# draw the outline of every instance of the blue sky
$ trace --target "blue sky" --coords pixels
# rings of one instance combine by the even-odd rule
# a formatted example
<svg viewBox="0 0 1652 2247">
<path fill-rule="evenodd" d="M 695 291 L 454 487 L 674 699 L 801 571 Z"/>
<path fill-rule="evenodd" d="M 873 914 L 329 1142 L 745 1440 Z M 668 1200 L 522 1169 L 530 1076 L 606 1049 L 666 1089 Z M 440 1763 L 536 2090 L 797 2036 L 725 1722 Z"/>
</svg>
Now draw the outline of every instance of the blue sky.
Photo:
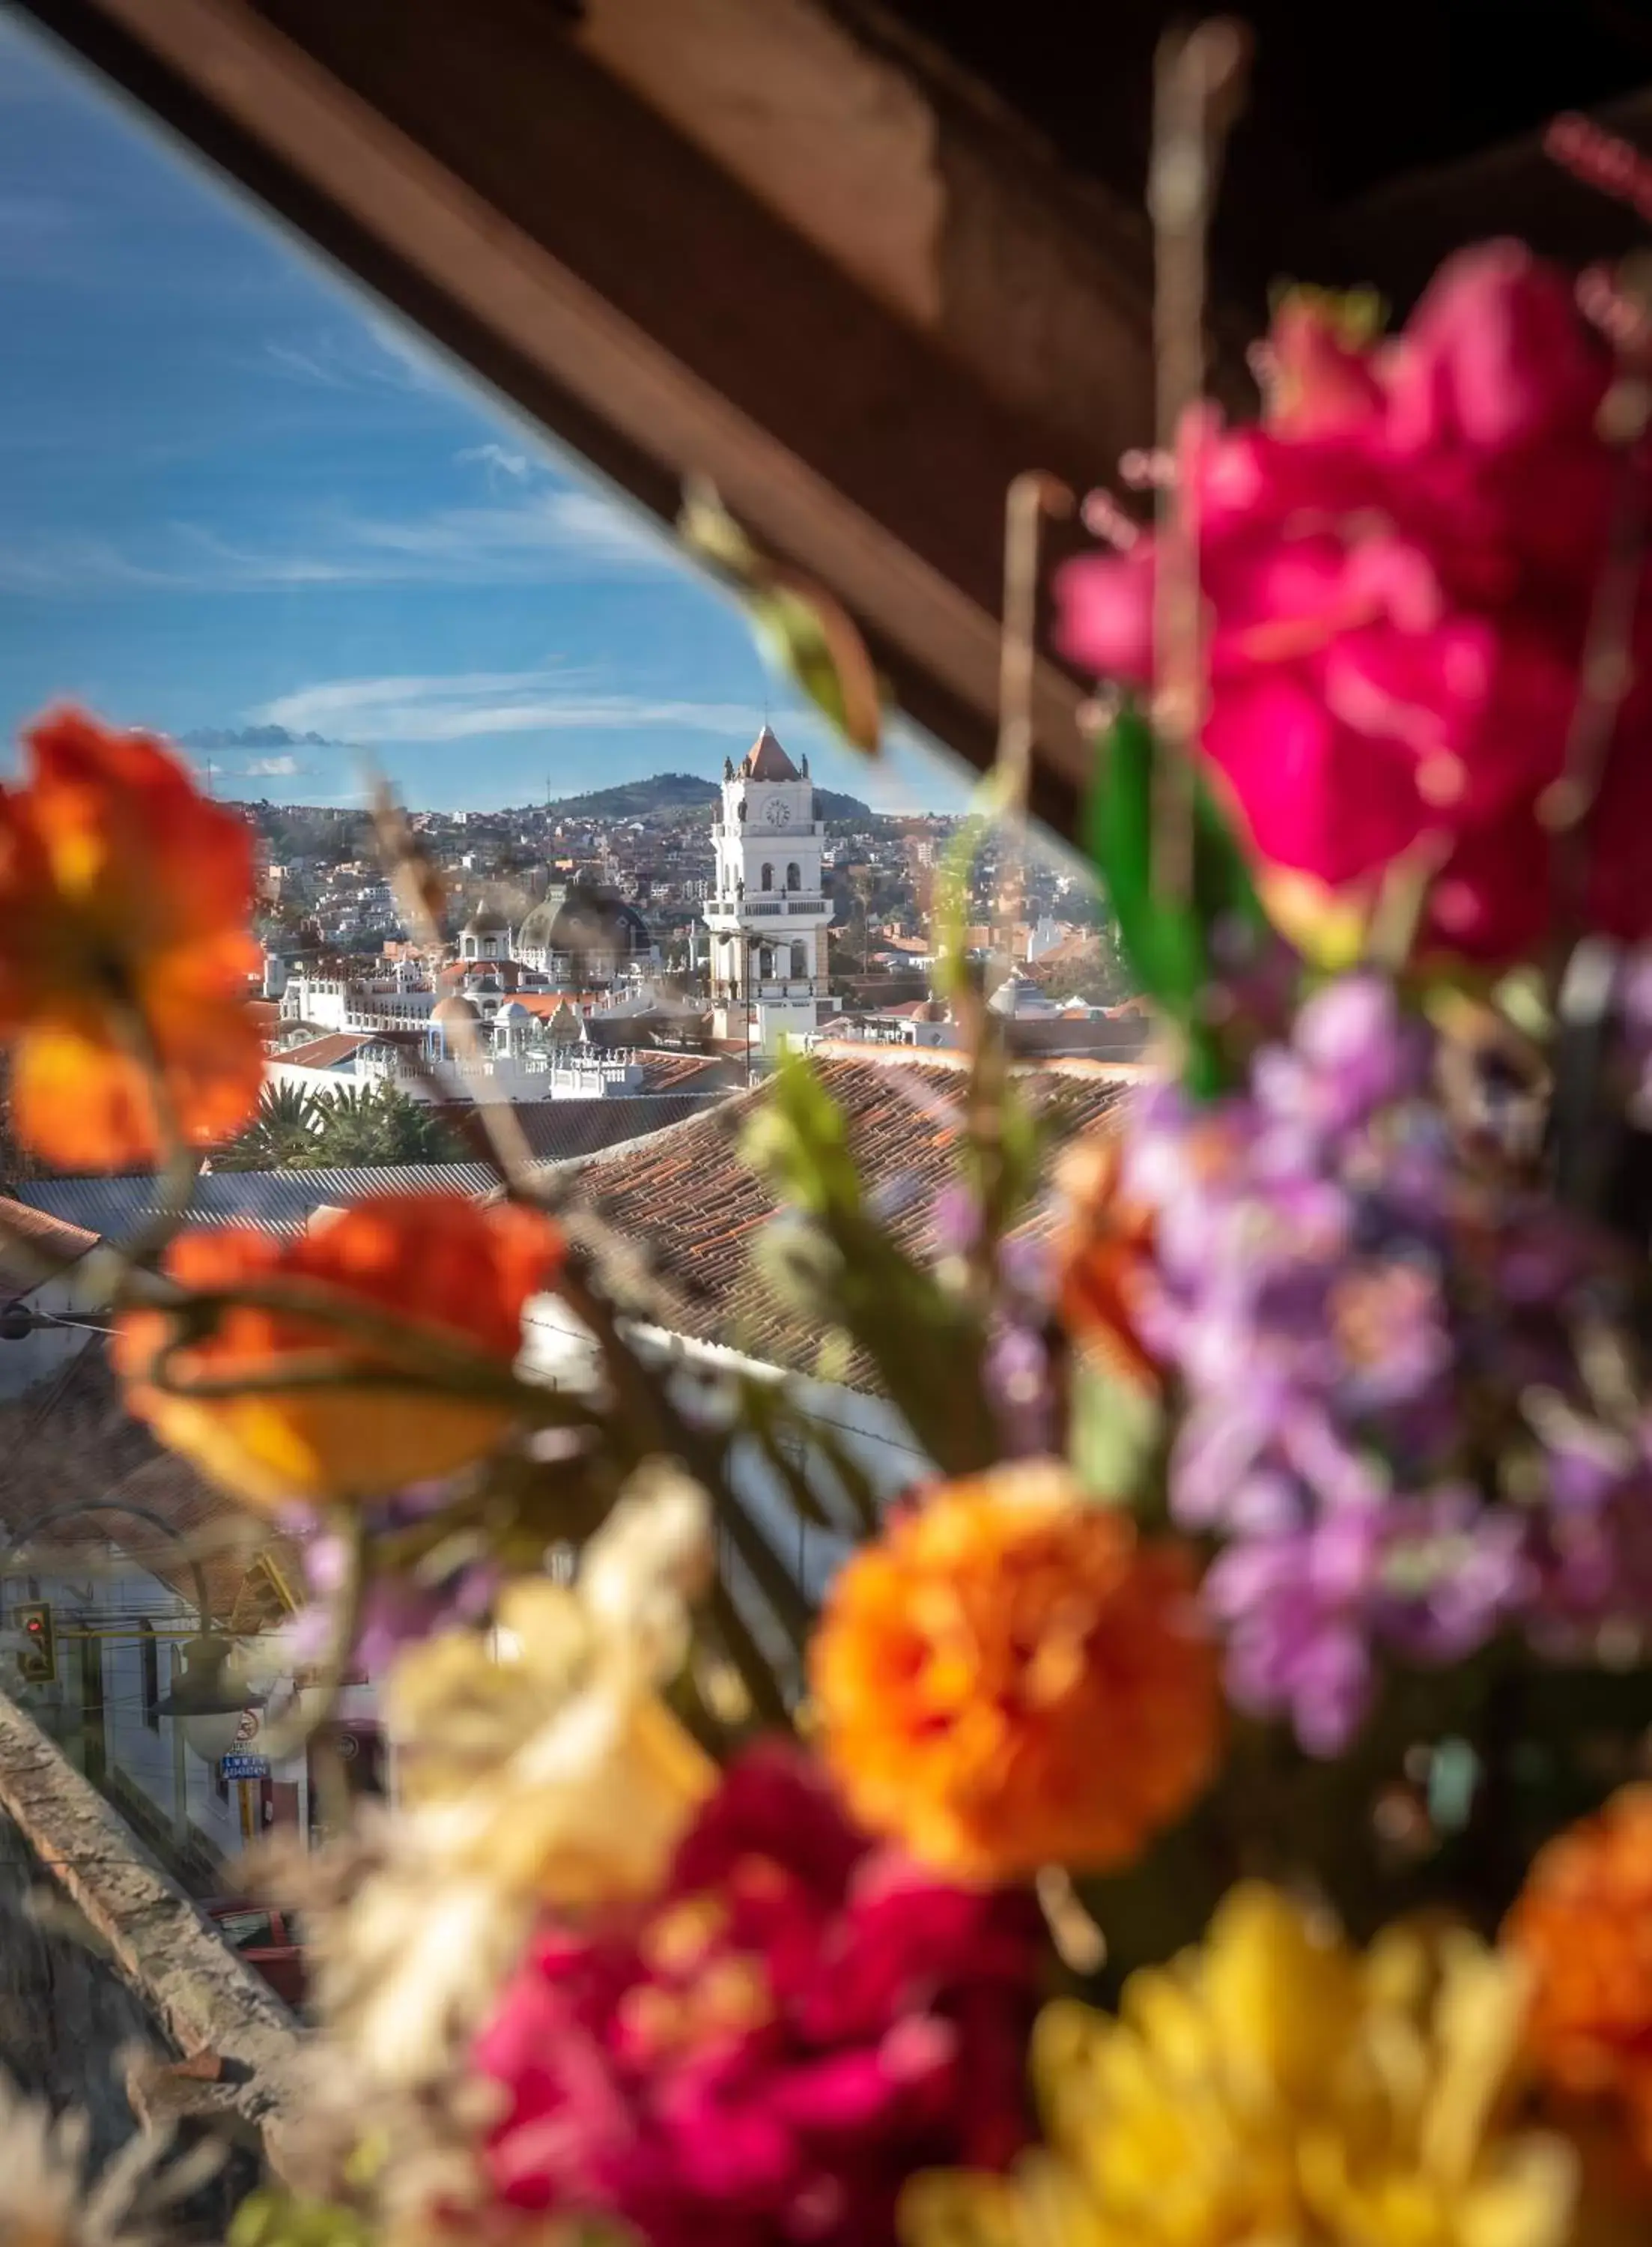
<svg viewBox="0 0 1652 2247">
<path fill-rule="evenodd" d="M 809 749 L 817 778 L 891 808 L 957 808 L 963 793 L 949 768 L 904 741 L 879 768 L 838 748 L 758 657 L 742 619 L 631 512 L 235 194 L 24 30 L 0 1 L 0 719 L 8 741 L 20 721 L 56 697 L 74 696 L 113 720 L 170 732 L 274 724 L 370 749 L 415 804 L 469 808 L 567 793 L 663 769 L 718 773 L 725 752 L 741 754 L 767 713 L 788 747 Z M 321 802 L 351 800 L 357 765 L 347 747 L 216 756 L 219 790 Z"/>
</svg>

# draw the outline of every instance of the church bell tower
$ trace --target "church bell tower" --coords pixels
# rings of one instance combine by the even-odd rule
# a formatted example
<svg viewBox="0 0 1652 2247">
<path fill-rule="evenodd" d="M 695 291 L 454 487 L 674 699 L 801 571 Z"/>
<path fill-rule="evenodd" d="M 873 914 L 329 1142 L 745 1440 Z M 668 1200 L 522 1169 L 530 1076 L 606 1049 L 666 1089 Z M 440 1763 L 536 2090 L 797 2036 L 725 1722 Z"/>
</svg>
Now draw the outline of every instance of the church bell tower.
<svg viewBox="0 0 1652 2247">
<path fill-rule="evenodd" d="M 813 1028 L 828 979 L 826 930 L 834 910 L 821 889 L 823 824 L 817 817 L 807 758 L 796 767 L 767 725 L 738 767 L 727 760 L 714 830 L 715 890 L 704 910 L 710 935 L 713 997 L 729 1019 L 726 1035 L 740 1036 L 741 1014 L 761 1014 L 761 1036 L 766 1050 L 777 1045 L 781 1035 Z"/>
</svg>

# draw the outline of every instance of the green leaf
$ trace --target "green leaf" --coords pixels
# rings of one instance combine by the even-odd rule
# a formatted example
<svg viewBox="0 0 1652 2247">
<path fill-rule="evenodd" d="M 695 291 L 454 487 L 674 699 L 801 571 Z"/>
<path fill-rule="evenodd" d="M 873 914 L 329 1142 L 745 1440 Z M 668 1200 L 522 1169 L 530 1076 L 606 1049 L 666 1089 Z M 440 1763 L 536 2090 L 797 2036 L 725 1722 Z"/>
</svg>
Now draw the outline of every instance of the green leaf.
<svg viewBox="0 0 1652 2247">
<path fill-rule="evenodd" d="M 823 1216 L 832 1211 L 857 1212 L 862 1205 L 859 1179 L 848 1144 L 847 1123 L 815 1066 L 804 1056 L 791 1055 L 783 1061 L 742 1137 L 741 1151 L 747 1165 L 768 1179 L 782 1198 L 811 1215 Z"/>
<path fill-rule="evenodd" d="M 1090 1360 L 1079 1359 L 1072 1373 L 1068 1449 L 1075 1476 L 1087 1496 L 1109 1504 L 1128 1504 L 1144 1481 L 1164 1439 L 1164 1412 L 1158 1399 L 1138 1385 L 1123 1381 Z"/>
<path fill-rule="evenodd" d="M 345 2206 L 304 2198 L 275 2190 L 256 2190 L 242 2202 L 230 2221 L 227 2233 L 228 2247 L 370 2247 L 374 2230 L 362 2213 Z"/>
<path fill-rule="evenodd" d="M 818 1329 L 838 1328 L 870 1360 L 923 1448 L 944 1471 L 958 1474 L 989 1465 L 999 1451 L 996 1424 L 980 1380 L 986 1332 L 978 1312 L 905 1254 L 864 1205 L 844 1119 L 812 1062 L 795 1056 L 781 1068 L 742 1139 L 742 1153 L 788 1208 L 754 1246 L 754 1265 L 774 1293 L 804 1322 Z"/>
<path fill-rule="evenodd" d="M 750 593 L 747 604 L 760 640 L 777 665 L 789 675 L 844 739 L 867 755 L 877 755 L 881 747 L 883 693 L 870 655 L 847 611 L 822 586 L 771 563 L 768 587 Z"/>
<path fill-rule="evenodd" d="M 1116 716 L 1102 744 L 1085 813 L 1085 838 L 1116 918 L 1124 950 L 1145 994 L 1182 1028 L 1187 1048 L 1185 1076 L 1190 1088 L 1205 1097 L 1221 1089 L 1228 1076 L 1220 1048 L 1203 1010 L 1212 979 L 1212 932 L 1219 922 L 1237 923 L 1261 938 L 1268 927 L 1245 855 L 1221 807 L 1201 775 L 1194 776 L 1191 897 L 1167 897 L 1157 883 L 1154 864 L 1153 810 L 1158 758 L 1167 754 L 1141 713 L 1128 704 Z"/>
<path fill-rule="evenodd" d="M 822 584 L 785 563 L 761 552 L 723 506 L 713 487 L 700 478 L 687 482 L 678 527 L 685 543 L 737 590 L 766 652 L 789 675 L 844 739 L 867 755 L 877 755 L 881 746 L 884 691 L 861 633 L 842 603 Z"/>
</svg>

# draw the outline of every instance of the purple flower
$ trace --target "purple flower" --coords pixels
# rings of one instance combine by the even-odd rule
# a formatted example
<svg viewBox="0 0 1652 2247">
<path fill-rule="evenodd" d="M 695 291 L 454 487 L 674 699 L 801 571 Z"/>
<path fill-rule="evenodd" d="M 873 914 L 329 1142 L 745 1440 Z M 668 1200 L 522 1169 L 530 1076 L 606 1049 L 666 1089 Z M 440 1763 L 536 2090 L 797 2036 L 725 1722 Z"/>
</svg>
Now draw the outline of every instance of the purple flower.
<svg viewBox="0 0 1652 2247">
<path fill-rule="evenodd" d="M 1248 1538 L 1229 1545 L 1211 1567 L 1204 1584 L 1206 1604 L 1225 1629 L 1228 1690 L 1236 1705 L 1259 1716 L 1288 1715 L 1308 1752 L 1330 1757 L 1341 1752 L 1363 1720 L 1371 1697 L 1373 1676 L 1363 1606 L 1375 1567 L 1374 1521 L 1349 1515 L 1337 1524 Z"/>
<path fill-rule="evenodd" d="M 1186 1401 L 1170 1469 L 1170 1509 L 1180 1526 L 1224 1540 L 1204 1592 L 1226 1636 L 1231 1691 L 1247 1709 L 1288 1715 L 1314 1752 L 1335 1752 L 1362 1719 L 1382 1656 L 1422 1663 L 1458 1660 L 1513 1623 L 1546 1644 L 1612 1621 L 1652 1626 L 1652 1442 L 1603 1429 L 1576 1360 L 1577 1334 L 1628 1322 L 1629 1293 L 1614 1248 L 1554 1205 L 1475 1172 L 1430 1089 L 1436 1073 L 1428 1027 L 1403 1017 L 1390 987 L 1364 972 L 1328 985 L 1303 1005 L 1287 1040 L 1260 1051 L 1244 1090 L 1200 1107 L 1176 1088 L 1157 1088 L 1139 1103 L 1123 1164 L 1124 1192 L 1154 1217 L 1155 1254 L 1136 1314 L 1147 1347 L 1178 1376 Z M 1519 1488 L 1520 1503 L 1481 1498 Z"/>
<path fill-rule="evenodd" d="M 352 1656 L 370 1674 L 384 1670 L 399 1647 L 451 1624 L 478 1621 L 487 1612 L 502 1576 L 498 1566 L 485 1558 L 464 1561 L 437 1581 L 424 1582 L 413 1574 L 372 1568 L 370 1537 L 368 1570 Z M 291 1532 L 300 1539 L 304 1578 L 313 1597 L 293 1618 L 288 1635 L 295 1660 L 302 1664 L 320 1660 L 333 1643 L 335 1604 L 344 1585 L 348 1558 L 345 1540 L 307 1517 L 290 1522 Z M 401 1527 L 434 1511 L 450 1493 L 446 1485 L 418 1485 L 372 1513 L 369 1529 Z"/>
<path fill-rule="evenodd" d="M 1050 1388 L 1048 1355 L 1041 1337 L 1030 1328 L 1014 1323 L 1003 1325 L 989 1342 L 983 1366 L 983 1378 L 1006 1450 L 1011 1456 L 1031 1457 L 1048 1453 L 1053 1439 L 1054 1401 Z"/>
</svg>

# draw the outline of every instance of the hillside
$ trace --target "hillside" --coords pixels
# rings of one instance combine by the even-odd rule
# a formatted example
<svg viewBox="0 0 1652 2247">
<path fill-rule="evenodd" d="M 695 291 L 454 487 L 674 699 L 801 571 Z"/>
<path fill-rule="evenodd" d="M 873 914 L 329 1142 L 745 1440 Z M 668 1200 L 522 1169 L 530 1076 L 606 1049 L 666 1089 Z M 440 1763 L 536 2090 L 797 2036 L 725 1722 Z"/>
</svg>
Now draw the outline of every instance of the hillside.
<svg viewBox="0 0 1652 2247">
<path fill-rule="evenodd" d="M 551 812 L 574 818 L 660 820 L 711 807 L 720 793 L 718 782 L 686 773 L 666 773 L 559 800 L 547 807 Z M 848 820 L 871 825 L 875 817 L 869 806 L 851 796 L 816 786 L 816 797 L 819 816 L 828 820 Z"/>
</svg>

